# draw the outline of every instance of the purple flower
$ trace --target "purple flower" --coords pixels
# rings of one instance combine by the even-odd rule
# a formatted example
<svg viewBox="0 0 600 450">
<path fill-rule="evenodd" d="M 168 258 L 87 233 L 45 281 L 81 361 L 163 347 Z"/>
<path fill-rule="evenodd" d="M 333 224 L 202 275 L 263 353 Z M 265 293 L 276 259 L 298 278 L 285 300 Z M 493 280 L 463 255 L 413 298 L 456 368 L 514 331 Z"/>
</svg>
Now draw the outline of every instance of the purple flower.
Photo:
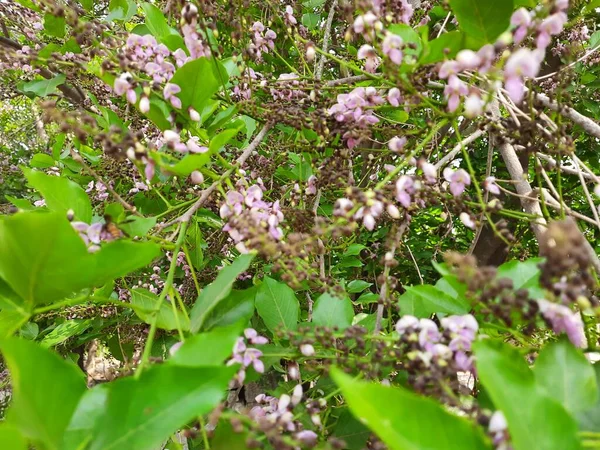
<svg viewBox="0 0 600 450">
<path fill-rule="evenodd" d="M 402 38 L 397 35 L 392 33 L 388 33 L 384 39 L 382 45 L 382 50 L 383 54 L 387 56 L 394 64 L 398 65 L 402 64 L 403 54 L 401 50 L 403 42 Z"/>
<path fill-rule="evenodd" d="M 131 84 L 132 78 L 131 74 L 127 72 L 122 74 L 114 80 L 114 90 L 115 94 L 120 95 L 126 94 L 124 93 L 131 88 Z"/>
<path fill-rule="evenodd" d="M 471 215 L 465 212 L 461 212 L 459 216 L 460 221 L 468 228 L 473 229 L 475 229 L 476 225 L 471 216 Z"/>
<path fill-rule="evenodd" d="M 427 162 L 423 162 L 419 165 L 426 179 L 429 183 L 434 183 L 437 179 L 438 173 L 437 175 L 437 170 L 433 164 Z"/>
<path fill-rule="evenodd" d="M 550 324 L 556 334 L 566 333 L 572 344 L 583 349 L 587 346 L 587 339 L 584 332 L 584 327 L 582 319 L 579 313 L 573 311 L 566 306 L 554 303 L 542 299 L 537 302 L 543 316 Z"/>
<path fill-rule="evenodd" d="M 318 439 L 318 435 L 314 432 L 310 430 L 304 430 L 295 434 L 295 439 L 300 442 L 303 446 L 311 448 L 317 444 Z"/>
<path fill-rule="evenodd" d="M 411 315 L 404 315 L 398 321 L 395 326 L 395 330 L 400 334 L 404 334 L 407 330 L 412 331 L 417 329 L 419 325 L 419 319 Z"/>
<path fill-rule="evenodd" d="M 381 201 L 369 199 L 366 206 L 359 208 L 357 212 L 355 213 L 354 218 L 358 220 L 362 218 L 363 220 L 363 224 L 367 230 L 372 231 L 374 228 L 376 223 L 376 219 L 380 216 L 383 211 L 383 204 Z"/>
<path fill-rule="evenodd" d="M 456 60 L 459 64 L 462 70 L 472 70 L 478 68 L 481 64 L 481 58 L 479 54 L 473 51 L 468 49 L 464 49 L 459 52 L 456 56 Z"/>
<path fill-rule="evenodd" d="M 500 193 L 500 189 L 498 185 L 497 186 L 495 177 L 491 176 L 487 177 L 483 183 L 483 186 L 486 191 L 494 195 L 499 195 Z"/>
<path fill-rule="evenodd" d="M 485 104 L 483 100 L 478 93 L 472 93 L 467 96 L 464 102 L 464 115 L 469 118 L 473 118 L 478 116 L 483 113 L 484 104 Z"/>
<path fill-rule="evenodd" d="M 388 102 L 394 107 L 398 107 L 402 99 L 400 91 L 398 88 L 392 88 L 388 91 L 387 98 Z"/>
<path fill-rule="evenodd" d="M 448 102 L 448 112 L 454 112 L 458 108 L 460 101 L 460 97 L 467 95 L 469 91 L 467 85 L 462 81 L 455 75 L 451 75 L 448 80 L 448 84 L 446 86 L 444 90 L 444 94 Z"/>
<path fill-rule="evenodd" d="M 528 49 L 522 48 L 516 51 L 511 55 L 506 64 L 504 69 L 505 83 L 505 87 L 511 99 L 516 103 L 521 103 L 525 92 L 523 79 L 526 77 L 535 77 L 538 73 L 540 69 L 541 63 L 544 57 L 544 52 L 539 50 L 532 51 Z"/>
<path fill-rule="evenodd" d="M 440 332 L 436 323 L 429 319 L 421 319 L 419 322 L 419 326 L 420 330 L 418 339 L 420 345 L 423 349 L 427 351 L 431 351 L 433 345 L 438 343 L 442 336 Z"/>
<path fill-rule="evenodd" d="M 288 24 L 292 25 L 296 25 L 297 21 L 293 14 L 294 12 L 292 6 L 288 5 L 287 5 L 285 9 L 285 19 Z"/>
<path fill-rule="evenodd" d="M 471 184 L 471 180 L 469 175 L 466 171 L 462 169 L 454 170 L 450 168 L 446 168 L 443 172 L 444 177 L 449 183 L 450 191 L 454 197 L 459 197 L 465 190 L 465 188 Z"/>
<path fill-rule="evenodd" d="M 415 193 L 414 182 L 411 176 L 403 175 L 399 177 L 396 183 L 396 198 L 399 203 L 406 208 L 409 208 L 412 202 L 412 195 Z"/>
<path fill-rule="evenodd" d="M 175 95 L 181 92 L 181 87 L 175 84 L 167 83 L 163 89 L 163 93 L 165 100 L 169 100 L 171 104 L 174 108 L 179 109 L 182 107 L 182 103 L 180 99 Z"/>
<path fill-rule="evenodd" d="M 538 49 L 544 50 L 551 43 L 551 36 L 559 34 L 568 20 L 567 15 L 563 12 L 558 12 L 551 15 L 542 21 L 538 28 L 538 35 L 536 43 Z"/>
<path fill-rule="evenodd" d="M 365 71 L 372 73 L 374 73 L 379 64 L 379 59 L 373 47 L 367 44 L 363 44 L 359 49 L 356 57 L 360 60 L 365 60 Z"/>
<path fill-rule="evenodd" d="M 527 34 L 528 28 L 531 23 L 531 16 L 528 10 L 522 7 L 516 10 L 511 17 L 510 25 L 517 27 L 514 33 L 513 37 L 515 44 L 519 44 L 523 40 Z"/>
<path fill-rule="evenodd" d="M 406 144 L 407 142 L 407 138 L 403 136 L 402 137 L 394 136 L 388 143 L 388 147 L 391 151 L 396 152 L 396 153 L 401 151 Z"/>
<path fill-rule="evenodd" d="M 315 355 L 315 351 L 314 347 L 310 344 L 301 344 L 300 347 L 300 351 L 302 354 L 303 355 L 309 357 Z"/>
<path fill-rule="evenodd" d="M 263 345 L 268 343 L 268 339 L 265 337 L 258 335 L 258 333 L 255 329 L 251 328 L 248 328 L 244 330 L 244 335 L 249 342 L 254 345 Z"/>
<path fill-rule="evenodd" d="M 441 64 L 438 74 L 440 79 L 445 79 L 453 75 L 457 75 L 461 69 L 460 64 L 456 61 L 452 60 L 448 60 Z"/>
</svg>

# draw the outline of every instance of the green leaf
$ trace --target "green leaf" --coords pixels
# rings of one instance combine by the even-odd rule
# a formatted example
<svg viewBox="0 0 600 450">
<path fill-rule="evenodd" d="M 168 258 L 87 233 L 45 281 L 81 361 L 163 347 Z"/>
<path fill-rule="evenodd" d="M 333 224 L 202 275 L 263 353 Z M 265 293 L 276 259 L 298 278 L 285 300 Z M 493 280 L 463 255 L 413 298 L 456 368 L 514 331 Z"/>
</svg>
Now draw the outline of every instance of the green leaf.
<svg viewBox="0 0 600 450">
<path fill-rule="evenodd" d="M 368 427 L 392 450 L 418 450 L 422 449 L 451 450 L 485 449 L 490 447 L 485 443 L 482 431 L 468 421 L 446 411 L 443 406 L 431 399 L 419 396 L 403 388 L 397 387 L 392 388 L 377 384 L 358 381 L 335 368 L 331 372 L 331 376 L 341 389 L 343 395 L 352 413 L 364 424 Z"/>
<path fill-rule="evenodd" d="M 543 295 L 539 284 L 540 270 L 539 265 L 543 258 L 533 258 L 525 261 L 521 261 L 515 260 L 505 263 L 498 267 L 497 278 L 507 278 L 513 281 L 513 286 L 515 290 L 523 288 L 526 289 L 531 289 L 536 293 Z"/>
<path fill-rule="evenodd" d="M 210 140 L 209 148 L 209 152 L 212 154 L 219 152 L 222 148 L 236 136 L 239 131 L 239 128 L 235 128 L 231 129 L 227 129 L 218 134 Z"/>
<path fill-rule="evenodd" d="M 439 37 L 429 42 L 426 50 L 421 58 L 420 63 L 424 65 L 431 64 L 445 60 L 446 58 L 453 59 L 459 51 L 465 47 L 465 34 L 461 31 L 452 31 L 443 34 Z"/>
<path fill-rule="evenodd" d="M 212 153 L 213 152 L 209 151 L 204 153 L 190 154 L 187 155 L 174 165 L 162 166 L 169 172 L 178 175 L 184 178 L 190 175 L 194 171 L 199 169 L 203 167 L 210 162 Z"/>
<path fill-rule="evenodd" d="M 156 217 L 148 217 L 130 216 L 125 219 L 125 221 L 119 224 L 119 228 L 123 230 L 128 236 L 133 237 L 140 237 L 144 236 L 155 226 L 157 221 Z"/>
<path fill-rule="evenodd" d="M 54 166 L 55 162 L 52 156 L 42 153 L 34 154 L 29 163 L 31 167 L 38 168 L 48 168 Z"/>
<path fill-rule="evenodd" d="M 575 422 L 562 405 L 548 395 L 542 387 L 536 384 L 534 375 L 516 349 L 496 341 L 486 340 L 477 342 L 473 345 L 477 363 L 477 372 L 482 383 L 496 407 L 504 413 L 515 450 L 529 450 L 534 449 L 559 450 L 580 449 L 580 444 L 577 437 L 577 427 Z"/>
<path fill-rule="evenodd" d="M 513 0 L 449 0 L 452 9 L 456 16 L 461 28 L 465 33 L 483 44 L 488 43 L 493 43 L 498 36 L 509 28 L 510 18 L 514 9 Z"/>
<path fill-rule="evenodd" d="M 392 33 L 397 35 L 401 37 L 405 46 L 403 51 L 407 54 L 412 55 L 419 56 L 421 52 L 423 47 L 421 39 L 418 33 L 411 26 L 404 24 L 393 24 L 387 29 Z M 416 48 L 411 48 L 411 43 Z"/>
<path fill-rule="evenodd" d="M 10 371 L 13 394 L 13 399 L 8 412 L 9 422 L 17 426 L 22 434 L 36 443 L 43 444 L 44 448 L 50 450 L 62 449 L 63 435 L 80 398 L 86 390 L 85 380 L 82 372 L 74 365 L 65 361 L 55 353 L 45 349 L 30 341 L 14 338 L 10 338 L 0 342 L 0 348 Z"/>
<path fill-rule="evenodd" d="M 340 298 L 333 296 L 328 293 L 323 293 L 315 302 L 313 310 L 313 324 L 329 327 L 337 326 L 341 329 L 344 329 L 352 325 L 352 320 L 354 316 L 354 311 L 352 303 L 348 297 Z"/>
<path fill-rule="evenodd" d="M 89 253 L 84 243 L 62 213 L 42 213 L 33 211 L 14 214 L 0 219 L 0 277 L 30 306 L 62 299 L 73 293 L 85 288 L 98 287 L 115 278 L 123 276 L 148 264 L 159 255 L 159 246 L 153 243 L 143 242 L 133 242 L 123 239 L 103 244 L 101 250 L 95 253 Z"/>
<path fill-rule="evenodd" d="M 44 97 L 56 93 L 57 87 L 65 82 L 66 78 L 65 74 L 60 74 L 50 79 L 44 79 L 27 82 L 20 86 L 23 92 L 30 92 L 40 97 Z"/>
<path fill-rule="evenodd" d="M 99 418 L 101 417 L 105 408 L 110 384 L 99 384 L 90 390 L 85 392 L 81 398 L 66 430 L 64 437 L 63 450 L 82 450 L 83 446 L 91 442 L 93 431 Z"/>
<path fill-rule="evenodd" d="M 357 299 L 356 299 L 355 303 L 362 304 L 377 303 L 379 299 L 380 295 L 375 293 L 369 292 L 365 292 Z"/>
<path fill-rule="evenodd" d="M 0 448 L 8 450 L 27 450 L 28 447 L 25 439 L 18 429 L 12 425 L 5 422 L 5 423 L 0 424 Z"/>
<path fill-rule="evenodd" d="M 354 417 L 348 408 L 344 408 L 336 424 L 334 431 L 334 436 L 344 441 L 348 450 L 360 450 L 364 449 L 367 441 L 371 434 L 371 433 L 359 420 Z"/>
<path fill-rule="evenodd" d="M 42 172 L 24 168 L 22 168 L 23 172 L 29 183 L 32 186 L 43 196 L 49 209 L 66 214 L 68 210 L 72 209 L 75 214 L 76 219 L 90 224 L 92 217 L 92 206 L 89 198 L 81 186 L 68 179 L 60 177 L 48 175 Z"/>
<path fill-rule="evenodd" d="M 439 279 L 436 283 L 435 288 L 444 293 L 448 295 L 454 299 L 464 298 L 466 293 L 467 288 L 465 284 L 459 281 L 457 277 L 453 275 L 446 275 Z"/>
<path fill-rule="evenodd" d="M 152 367 L 143 373 L 139 379 L 129 378 L 120 379 L 110 384 L 105 408 L 94 428 L 94 437 L 89 450 L 146 450 L 156 448 L 176 430 L 190 421 L 211 411 L 222 399 L 228 384 L 233 375 L 237 371 L 237 367 L 213 367 L 191 368 L 164 364 L 159 366 Z"/>
<path fill-rule="evenodd" d="M 117 20 L 127 21 L 136 14 L 137 9 L 137 5 L 135 1 L 131 0 L 110 0 L 109 5 L 109 13 L 105 19 L 108 23 Z"/>
<path fill-rule="evenodd" d="M 302 25 L 303 25 L 310 30 L 316 28 L 321 20 L 321 16 L 318 14 L 310 13 L 306 13 L 302 15 L 301 20 Z"/>
<path fill-rule="evenodd" d="M 171 29 L 167 23 L 166 19 L 160 9 L 150 3 L 145 2 L 140 5 L 146 17 L 146 25 L 154 37 L 155 37 L 159 40 L 163 37 L 171 34 Z"/>
<path fill-rule="evenodd" d="M 25 339 L 30 340 L 35 340 L 39 334 L 39 326 L 37 323 L 33 322 L 27 322 L 19 331 L 19 336 Z"/>
<path fill-rule="evenodd" d="M 66 31 L 66 22 L 64 17 L 58 17 L 50 13 L 46 13 L 44 16 L 44 29 L 47 35 L 54 37 L 61 38 L 65 37 Z"/>
<path fill-rule="evenodd" d="M 399 301 L 400 308 L 403 315 L 409 314 L 421 318 L 429 317 L 432 313 L 441 313 L 462 315 L 469 313 L 469 303 L 464 299 L 456 299 L 430 285 L 419 285 L 406 288 L 406 292 L 400 296 Z"/>
<path fill-rule="evenodd" d="M 131 289 L 131 303 L 136 314 L 140 319 L 149 324 L 152 322 L 155 312 L 157 301 L 159 297 L 146 289 L 141 288 Z M 169 330 L 175 330 L 179 328 L 183 330 L 189 330 L 189 321 L 179 309 L 175 315 L 171 303 L 165 300 L 160 305 L 157 318 L 157 326 L 162 329 Z"/>
<path fill-rule="evenodd" d="M 182 102 L 182 110 L 186 110 L 191 106 L 200 113 L 208 103 L 211 98 L 228 80 L 227 72 L 219 62 L 213 58 L 209 59 L 202 57 L 188 62 L 177 70 L 170 82 L 179 85 L 182 89 L 178 96 Z"/>
<path fill-rule="evenodd" d="M 257 287 L 253 287 L 245 290 L 232 290 L 229 295 L 220 302 L 208 316 L 204 324 L 203 328 L 207 330 L 214 328 L 230 325 L 240 321 L 247 323 L 254 314 L 255 304 L 255 296 L 257 291 Z"/>
<path fill-rule="evenodd" d="M 372 285 L 374 283 L 370 283 L 363 280 L 353 280 L 348 284 L 347 288 L 347 292 L 350 293 L 358 293 L 363 291 Z"/>
<path fill-rule="evenodd" d="M 86 11 L 91 11 L 93 8 L 94 4 L 94 0 L 80 0 L 80 2 L 83 7 Z"/>
<path fill-rule="evenodd" d="M 292 289 L 284 283 L 280 282 L 266 276 L 263 282 L 259 287 L 255 300 L 255 305 L 258 313 L 263 320 L 267 328 L 272 332 L 279 328 L 286 330 L 296 330 L 299 314 L 299 303 Z"/>
<path fill-rule="evenodd" d="M 548 344 L 540 353 L 533 370 L 537 383 L 545 389 L 547 394 L 561 403 L 570 413 L 575 414 L 592 407 L 598 399 L 598 388 L 594 369 L 580 350 L 575 347 L 564 337 L 558 341 Z"/>
<path fill-rule="evenodd" d="M 241 336 L 244 327 L 242 321 L 229 326 L 216 328 L 211 331 L 197 334 L 187 339 L 184 343 L 169 360 L 169 363 L 181 366 L 195 367 L 204 366 L 222 366 L 225 360 L 232 355 L 233 347 L 237 340 Z"/>
<path fill-rule="evenodd" d="M 82 334 L 86 330 L 92 325 L 91 320 L 73 319 L 75 320 L 68 320 L 58 325 L 48 334 L 43 339 L 40 344 L 43 347 L 48 348 L 59 344 L 74 336 Z"/>
<path fill-rule="evenodd" d="M 580 431 L 585 431 L 600 432 L 600 397 L 599 395 L 594 405 L 579 413 L 576 416 Z M 600 386 L 600 364 L 596 363 L 593 367 L 596 379 L 596 384 Z"/>
<path fill-rule="evenodd" d="M 211 312 L 231 291 L 232 285 L 240 274 L 248 269 L 254 257 L 252 254 L 245 254 L 239 256 L 232 264 L 221 269 L 215 281 L 204 288 L 198 297 L 190 313 L 191 326 L 191 330 L 194 334 L 200 330 Z"/>
</svg>

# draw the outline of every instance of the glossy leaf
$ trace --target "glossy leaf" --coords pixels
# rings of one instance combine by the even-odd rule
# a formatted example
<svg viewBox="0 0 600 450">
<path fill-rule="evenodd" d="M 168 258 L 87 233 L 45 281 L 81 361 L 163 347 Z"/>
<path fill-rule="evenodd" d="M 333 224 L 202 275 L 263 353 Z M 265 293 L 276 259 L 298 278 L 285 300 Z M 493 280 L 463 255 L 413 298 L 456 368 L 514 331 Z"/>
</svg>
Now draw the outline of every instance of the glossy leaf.
<svg viewBox="0 0 600 450">
<path fill-rule="evenodd" d="M 170 82 L 179 85 L 182 89 L 178 96 L 182 102 L 182 109 L 187 110 L 191 105 L 196 111 L 201 112 L 207 104 L 209 99 L 226 83 L 228 78 L 226 71 L 217 60 L 202 57 L 188 62 L 177 70 Z"/>
<path fill-rule="evenodd" d="M 131 303 L 136 314 L 140 319 L 147 323 L 151 323 L 155 314 L 155 310 L 159 297 L 155 294 L 143 288 L 131 289 Z M 189 319 L 177 308 L 177 314 L 173 313 L 173 308 L 170 302 L 163 300 L 157 313 L 157 326 L 162 329 L 169 330 L 175 330 L 179 328 L 183 330 L 189 330 Z"/>
<path fill-rule="evenodd" d="M 373 284 L 362 280 L 352 280 L 347 286 L 347 292 L 350 293 L 358 293 L 363 291 L 369 287 Z"/>
<path fill-rule="evenodd" d="M 65 361 L 58 355 L 30 341 L 15 338 L 11 338 L 0 342 L 0 347 L 10 372 L 13 391 L 13 399 L 8 414 L 9 421 L 17 426 L 23 435 L 35 442 L 43 444 L 44 448 L 51 450 L 62 449 L 63 434 L 80 399 L 86 389 L 83 373 L 74 365 Z"/>
<path fill-rule="evenodd" d="M 575 421 L 561 404 L 547 394 L 544 388 L 537 384 L 533 373 L 517 350 L 499 342 L 486 340 L 474 343 L 474 348 L 477 364 L 477 372 L 481 381 L 495 406 L 504 413 L 515 450 L 530 450 L 536 448 L 551 450 L 567 450 L 580 448 Z"/>
<path fill-rule="evenodd" d="M 248 269 L 254 257 L 252 254 L 245 254 L 239 256 L 232 264 L 221 269 L 215 281 L 204 288 L 198 297 L 190 313 L 191 331 L 195 333 L 201 329 L 212 310 L 231 292 L 232 285 L 240 274 Z"/>
<path fill-rule="evenodd" d="M 400 296 L 399 301 L 400 308 L 403 315 L 409 314 L 421 318 L 429 317 L 432 313 L 441 313 L 462 315 L 469 313 L 469 306 L 467 301 L 463 298 L 454 298 L 430 285 L 419 285 L 406 288 L 406 292 Z"/>
<path fill-rule="evenodd" d="M 60 17 L 55 15 L 51 13 L 46 13 L 44 16 L 44 30 L 46 34 L 53 37 L 62 38 L 66 35 L 66 21 L 64 17 Z"/>
<path fill-rule="evenodd" d="M 255 305 L 258 313 L 263 320 L 266 326 L 270 331 L 274 331 L 279 328 L 286 330 L 296 330 L 299 313 L 299 303 L 293 290 L 283 282 L 279 282 L 266 276 L 263 282 L 258 289 L 255 300 Z"/>
<path fill-rule="evenodd" d="M 156 448 L 176 430 L 190 421 L 212 410 L 224 396 L 228 383 L 237 369 L 236 367 L 213 367 L 193 368 L 164 364 L 145 371 L 139 379 L 129 378 L 120 379 L 110 384 L 105 409 L 98 419 L 94 428 L 94 436 L 89 450 L 145 450 Z"/>
<path fill-rule="evenodd" d="M 338 369 L 332 369 L 331 376 L 338 385 L 352 413 L 368 427 L 392 450 L 415 450 L 422 449 L 453 450 L 484 449 L 489 448 L 480 429 L 463 418 L 453 415 L 432 399 L 421 397 L 403 388 L 397 387 L 387 387 L 380 384 L 358 381 L 347 375 Z"/>
<path fill-rule="evenodd" d="M 567 339 L 563 338 L 559 341 L 548 344 L 540 353 L 534 367 L 534 372 L 537 383 L 545 389 L 547 394 L 562 404 L 572 415 L 592 407 L 599 398 L 595 373 L 592 366 L 580 350 L 574 347 Z"/>
<path fill-rule="evenodd" d="M 340 298 L 333 296 L 328 293 L 324 293 L 316 299 L 313 309 L 313 318 L 312 320 L 315 325 L 330 327 L 336 326 L 342 330 L 352 325 L 352 320 L 354 316 L 354 311 L 352 303 L 348 297 Z"/>
<path fill-rule="evenodd" d="M 443 34 L 439 37 L 429 42 L 424 53 L 423 54 L 420 61 L 421 64 L 431 64 L 442 61 L 447 58 L 451 59 L 455 57 L 457 53 L 465 47 L 465 37 L 463 31 L 453 31 Z"/>
<path fill-rule="evenodd" d="M 65 178 L 48 175 L 42 172 L 23 168 L 23 171 L 30 185 L 34 187 L 45 199 L 47 207 L 52 210 L 64 213 L 66 218 L 66 212 L 71 209 L 75 214 L 76 219 L 90 224 L 92 217 L 92 209 L 90 199 L 84 190 L 76 183 Z"/>
<path fill-rule="evenodd" d="M 225 360 L 231 356 L 235 342 L 242 335 L 244 327 L 242 323 L 238 323 L 230 326 L 216 328 L 211 331 L 197 334 L 187 339 L 184 343 L 169 360 L 170 363 L 182 366 L 196 367 L 203 366 L 222 366 Z"/>
<path fill-rule="evenodd" d="M 127 274 L 150 263 L 159 254 L 159 247 L 152 243 L 135 243 L 125 239 L 117 240 L 103 245 L 101 250 L 95 253 L 89 253 L 84 243 L 62 213 L 42 213 L 34 211 L 15 214 L 0 221 L 0 276 L 28 305 L 47 303 L 64 298 L 70 294 L 85 288 L 101 286 L 110 280 Z"/>
<path fill-rule="evenodd" d="M 230 325 L 241 321 L 247 323 L 254 314 L 255 304 L 255 298 L 258 287 L 253 287 L 245 290 L 232 290 L 229 295 L 222 300 L 213 310 L 208 316 L 204 324 L 203 328 L 209 330 L 213 328 Z"/>
<path fill-rule="evenodd" d="M 66 78 L 65 74 L 61 74 L 49 79 L 44 79 L 36 80 L 24 83 L 21 87 L 22 92 L 30 92 L 40 97 L 44 97 L 56 93 L 57 87 L 65 82 Z"/>
<path fill-rule="evenodd" d="M 14 426 L 6 422 L 0 425 L 0 448 L 8 450 L 27 450 L 28 447 L 25 439 L 19 430 Z"/>
<path fill-rule="evenodd" d="M 513 0 L 450 0 L 450 5 L 459 23 L 461 28 L 466 34 L 482 43 L 493 43 L 498 36 L 508 29 L 513 9 Z"/>
<path fill-rule="evenodd" d="M 58 325 L 48 334 L 43 338 L 40 344 L 43 347 L 52 347 L 61 343 L 74 336 L 81 334 L 91 326 L 91 320 L 75 319 L 73 320 L 68 320 Z"/>
</svg>

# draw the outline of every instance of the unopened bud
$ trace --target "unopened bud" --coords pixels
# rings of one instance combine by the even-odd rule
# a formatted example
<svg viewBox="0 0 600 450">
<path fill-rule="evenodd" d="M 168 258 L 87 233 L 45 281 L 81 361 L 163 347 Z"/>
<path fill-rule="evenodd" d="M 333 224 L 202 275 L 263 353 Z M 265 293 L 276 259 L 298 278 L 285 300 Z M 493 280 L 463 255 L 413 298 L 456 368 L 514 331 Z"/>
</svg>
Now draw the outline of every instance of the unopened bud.
<svg viewBox="0 0 600 450">
<path fill-rule="evenodd" d="M 149 112 L 150 108 L 150 104 L 149 99 L 147 96 L 142 96 L 142 97 L 139 104 L 139 108 L 141 112 L 145 114 Z"/>
<path fill-rule="evenodd" d="M 190 178 L 193 184 L 197 185 L 202 183 L 204 182 L 204 178 L 202 173 L 198 171 L 193 171 L 190 176 Z"/>
<path fill-rule="evenodd" d="M 73 210 L 71 209 L 70 208 L 67 212 L 67 220 L 71 222 L 74 218 L 75 214 Z"/>
<path fill-rule="evenodd" d="M 312 62 L 314 59 L 316 55 L 316 51 L 313 44 L 311 43 L 309 43 L 306 48 L 306 57 L 308 62 Z"/>
<path fill-rule="evenodd" d="M 194 108 L 190 107 L 188 111 L 190 116 L 190 119 L 195 122 L 199 122 L 201 118 L 199 113 Z"/>
</svg>

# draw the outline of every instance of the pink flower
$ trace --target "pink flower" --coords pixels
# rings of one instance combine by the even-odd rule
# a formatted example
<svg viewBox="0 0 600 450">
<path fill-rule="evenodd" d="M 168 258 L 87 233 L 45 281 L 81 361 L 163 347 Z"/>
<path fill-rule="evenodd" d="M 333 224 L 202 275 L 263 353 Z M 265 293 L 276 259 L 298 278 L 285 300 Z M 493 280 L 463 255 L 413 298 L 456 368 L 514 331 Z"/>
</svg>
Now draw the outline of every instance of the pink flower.
<svg viewBox="0 0 600 450">
<path fill-rule="evenodd" d="M 568 20 L 567 15 L 563 12 L 559 12 L 549 16 L 541 22 L 538 28 L 538 32 L 539 32 L 536 43 L 538 49 L 545 49 L 550 44 L 551 36 L 559 34 Z"/>
<path fill-rule="evenodd" d="M 444 94 L 448 101 L 448 111 L 452 113 L 457 109 L 460 103 L 460 97 L 467 95 L 469 91 L 467 85 L 462 81 L 455 75 L 451 75 L 448 80 L 448 84 L 446 86 L 444 90 Z"/>
<path fill-rule="evenodd" d="M 414 182 L 412 178 L 406 175 L 402 175 L 397 181 L 395 186 L 396 194 L 396 198 L 399 203 L 406 208 L 410 207 L 412 200 L 412 196 L 416 190 L 414 186 Z"/>
<path fill-rule="evenodd" d="M 480 48 L 477 53 L 480 58 L 481 62 L 479 69 L 478 69 L 480 73 L 484 74 L 488 72 L 491 67 L 494 60 L 496 56 L 496 53 L 493 44 L 487 44 Z"/>
<path fill-rule="evenodd" d="M 293 6 L 287 5 L 285 11 L 285 19 L 288 24 L 292 25 L 296 25 L 297 21 L 293 14 L 294 12 L 292 7 Z"/>
<path fill-rule="evenodd" d="M 498 195 L 500 194 L 500 190 L 498 185 L 496 184 L 495 177 L 491 176 L 486 178 L 483 184 L 484 189 L 488 192 L 494 195 Z"/>
<path fill-rule="evenodd" d="M 400 91 L 398 88 L 392 88 L 388 91 L 387 98 L 388 102 L 394 107 L 398 107 L 402 99 Z"/>
<path fill-rule="evenodd" d="M 381 28 L 383 26 L 376 15 L 373 12 L 369 11 L 362 15 L 357 16 L 354 22 L 352 27 L 354 32 L 358 34 L 362 34 L 366 31 L 369 32 L 377 28 Z"/>
<path fill-rule="evenodd" d="M 394 64 L 399 65 L 402 63 L 403 54 L 401 50 L 403 42 L 401 37 L 392 33 L 388 33 L 384 39 L 382 45 L 382 50 L 383 54 L 387 56 Z"/>
<path fill-rule="evenodd" d="M 372 231 L 376 224 L 376 219 L 380 216 L 383 211 L 383 202 L 376 200 L 371 200 L 367 206 L 362 207 L 355 213 L 354 217 L 356 220 L 363 219 L 363 224 L 367 230 Z"/>
<path fill-rule="evenodd" d="M 454 197 L 459 197 L 464 192 L 465 188 L 471 184 L 471 180 L 469 175 L 466 171 L 462 169 L 454 170 L 447 167 L 443 172 L 444 177 L 449 183 L 450 191 Z"/>
<path fill-rule="evenodd" d="M 190 179 L 192 183 L 196 185 L 200 184 L 204 182 L 204 178 L 202 173 L 198 171 L 193 171 L 190 175 Z"/>
<path fill-rule="evenodd" d="M 555 6 L 558 10 L 563 11 L 569 8 L 569 0 L 556 0 L 555 2 Z"/>
<path fill-rule="evenodd" d="M 460 64 L 456 61 L 452 60 L 448 60 L 441 64 L 438 74 L 440 79 L 445 79 L 451 76 L 459 73 L 461 69 Z"/>
<path fill-rule="evenodd" d="M 541 63 L 544 57 L 544 52 L 539 50 L 532 51 L 528 49 L 522 48 L 517 50 L 511 55 L 506 64 L 504 69 L 505 83 L 505 87 L 511 99 L 516 103 L 521 102 L 525 93 L 523 77 L 535 77 L 538 73 L 540 69 Z"/>
<path fill-rule="evenodd" d="M 422 162 L 420 165 L 421 170 L 422 170 L 425 177 L 428 182 L 433 183 L 437 180 L 437 170 L 433 164 L 426 162 Z"/>
<path fill-rule="evenodd" d="M 471 50 L 465 49 L 459 52 L 456 56 L 456 60 L 460 66 L 464 70 L 469 70 L 476 69 L 481 63 L 481 57 L 475 52 Z"/>
<path fill-rule="evenodd" d="M 191 120 L 195 122 L 200 122 L 201 118 L 200 115 L 194 108 L 190 107 L 188 109 L 188 113 L 190 117 Z"/>
<path fill-rule="evenodd" d="M 485 103 L 478 93 L 472 93 L 467 96 L 464 102 L 464 113 L 466 117 L 471 118 L 477 117 L 483 113 L 483 108 Z"/>
<path fill-rule="evenodd" d="M 131 87 L 132 76 L 128 72 L 122 74 L 114 80 L 114 92 L 118 95 L 122 95 L 126 93 Z"/>
<path fill-rule="evenodd" d="M 511 25 L 516 26 L 517 28 L 514 33 L 513 39 L 516 44 L 518 44 L 524 39 L 527 34 L 528 28 L 531 23 L 531 14 L 523 7 L 516 10 L 513 14 L 511 18 Z"/>
<path fill-rule="evenodd" d="M 309 357 L 315 355 L 315 351 L 314 347 L 310 344 L 304 344 L 300 345 L 300 351 L 302 354 L 303 355 Z"/>
<path fill-rule="evenodd" d="M 583 348 L 587 346 L 587 340 L 585 335 L 583 322 L 579 313 L 573 311 L 566 306 L 554 303 L 541 299 L 538 302 L 543 317 L 548 321 L 555 333 L 566 333 L 572 344 L 578 347 Z"/>
<path fill-rule="evenodd" d="M 358 60 L 365 60 L 365 69 L 367 72 L 374 73 L 376 69 L 379 64 L 379 60 L 373 47 L 369 45 L 365 44 L 359 48 L 357 55 Z"/>
<path fill-rule="evenodd" d="M 139 108 L 141 112 L 145 114 L 149 112 L 150 108 L 150 102 L 148 97 L 146 96 L 142 96 L 141 100 L 140 98 Z"/>
<path fill-rule="evenodd" d="M 395 330 L 400 334 L 404 334 L 407 330 L 412 331 L 418 329 L 419 323 L 419 319 L 411 315 L 403 315 L 398 321 L 395 326 Z"/>
<path fill-rule="evenodd" d="M 402 137 L 394 136 L 388 143 L 388 147 L 391 151 L 396 152 L 396 153 L 401 151 L 406 144 L 407 142 L 407 138 L 403 136 Z"/>
<path fill-rule="evenodd" d="M 461 212 L 459 216 L 460 221 L 468 228 L 473 229 L 475 229 L 475 223 L 472 218 L 468 213 L 464 212 Z"/>
<path fill-rule="evenodd" d="M 167 83 L 164 88 L 163 93 L 165 100 L 169 100 L 171 104 L 174 108 L 179 109 L 182 107 L 182 103 L 180 99 L 175 95 L 181 92 L 181 87 L 175 84 L 171 83 Z"/>
</svg>

